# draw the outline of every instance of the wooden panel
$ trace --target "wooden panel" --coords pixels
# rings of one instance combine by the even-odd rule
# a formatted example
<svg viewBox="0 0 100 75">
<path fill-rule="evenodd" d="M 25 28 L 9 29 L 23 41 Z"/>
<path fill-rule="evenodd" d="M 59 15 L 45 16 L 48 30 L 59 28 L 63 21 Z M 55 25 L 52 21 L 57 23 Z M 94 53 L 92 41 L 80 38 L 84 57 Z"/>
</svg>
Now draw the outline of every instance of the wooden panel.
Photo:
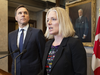
<svg viewBox="0 0 100 75">
<path fill-rule="evenodd" d="M 1 69 L 0 70 L 0 75 L 13 75 Z"/>
<path fill-rule="evenodd" d="M 87 53 L 87 75 L 94 75 L 93 71 L 91 67 L 91 62 L 92 64 L 91 60 L 92 62 L 92 53 Z"/>
</svg>

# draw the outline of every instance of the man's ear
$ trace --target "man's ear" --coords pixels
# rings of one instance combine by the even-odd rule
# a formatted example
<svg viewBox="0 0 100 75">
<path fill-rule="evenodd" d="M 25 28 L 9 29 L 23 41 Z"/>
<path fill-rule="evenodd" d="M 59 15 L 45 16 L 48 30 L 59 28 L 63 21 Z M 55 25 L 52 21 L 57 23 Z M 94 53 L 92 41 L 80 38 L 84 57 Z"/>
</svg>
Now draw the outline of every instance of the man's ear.
<svg viewBox="0 0 100 75">
<path fill-rule="evenodd" d="M 15 19 L 17 22 L 17 17 L 15 15 Z"/>
</svg>

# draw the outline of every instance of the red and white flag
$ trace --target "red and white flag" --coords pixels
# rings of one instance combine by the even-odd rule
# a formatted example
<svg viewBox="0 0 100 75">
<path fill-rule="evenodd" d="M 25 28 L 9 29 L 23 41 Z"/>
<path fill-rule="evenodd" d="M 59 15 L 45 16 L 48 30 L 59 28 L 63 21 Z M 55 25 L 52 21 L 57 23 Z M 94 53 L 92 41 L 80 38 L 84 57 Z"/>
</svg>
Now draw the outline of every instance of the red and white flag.
<svg viewBox="0 0 100 75">
<path fill-rule="evenodd" d="M 95 37 L 95 41 L 93 50 L 92 63 L 92 70 L 94 71 L 94 75 L 100 75 L 100 17 L 99 15 L 97 26 Z"/>
</svg>

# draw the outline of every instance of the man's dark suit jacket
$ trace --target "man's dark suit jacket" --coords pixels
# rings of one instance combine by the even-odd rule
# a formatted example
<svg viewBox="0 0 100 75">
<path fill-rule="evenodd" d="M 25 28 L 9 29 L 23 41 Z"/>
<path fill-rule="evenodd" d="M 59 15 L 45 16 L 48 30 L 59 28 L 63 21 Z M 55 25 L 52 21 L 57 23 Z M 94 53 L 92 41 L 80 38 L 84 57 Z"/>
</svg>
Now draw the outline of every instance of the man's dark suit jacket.
<svg viewBox="0 0 100 75">
<path fill-rule="evenodd" d="M 58 49 L 58 52 L 56 54 L 52 64 L 51 71 L 50 75 L 87 75 L 87 62 L 86 53 L 84 48 L 82 44 L 79 39 L 75 39 L 75 38 L 70 37 L 68 38 L 64 38 L 61 44 Z M 47 42 L 45 47 L 45 51 L 43 59 L 43 70 L 37 75 L 46 75 L 45 64 L 46 66 L 47 58 L 48 54 L 52 44 L 54 40 L 51 40 Z"/>
<path fill-rule="evenodd" d="M 80 20 L 79 17 L 77 20 L 76 18 L 75 27 L 76 34 L 79 38 L 79 39 L 83 40 L 82 39 L 84 33 L 87 37 L 89 26 L 88 25 L 88 21 L 86 17 L 82 16 Z"/>
<path fill-rule="evenodd" d="M 41 30 L 29 27 L 27 31 L 26 37 L 24 43 L 23 50 L 25 49 L 28 51 L 22 55 L 21 56 L 17 58 L 16 63 L 16 67 L 17 67 L 16 71 L 16 75 L 37 75 L 41 69 L 41 64 L 43 63 L 41 63 L 44 51 L 45 45 L 45 39 L 43 34 Z M 9 47 L 9 51 L 12 52 L 17 49 L 18 49 L 17 44 L 17 40 L 18 30 L 16 30 L 14 31 L 10 33 L 9 32 L 8 41 Z M 12 54 L 12 61 L 13 59 L 12 66 L 12 74 L 14 75 L 14 61 L 15 57 L 21 52 L 17 52 L 17 53 Z"/>
</svg>

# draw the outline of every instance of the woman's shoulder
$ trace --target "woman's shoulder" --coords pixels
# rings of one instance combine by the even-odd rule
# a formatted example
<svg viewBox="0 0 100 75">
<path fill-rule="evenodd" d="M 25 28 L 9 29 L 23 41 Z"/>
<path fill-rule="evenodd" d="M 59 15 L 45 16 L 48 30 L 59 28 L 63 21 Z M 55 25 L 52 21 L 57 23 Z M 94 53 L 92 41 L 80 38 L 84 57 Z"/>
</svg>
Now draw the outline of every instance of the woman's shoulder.
<svg viewBox="0 0 100 75">
<path fill-rule="evenodd" d="M 50 39 L 45 43 L 47 44 L 51 43 L 55 40 L 54 39 Z"/>
<path fill-rule="evenodd" d="M 70 37 L 69 36 L 68 43 L 71 44 L 82 43 L 81 40 L 78 39 L 80 38 Z"/>
</svg>

